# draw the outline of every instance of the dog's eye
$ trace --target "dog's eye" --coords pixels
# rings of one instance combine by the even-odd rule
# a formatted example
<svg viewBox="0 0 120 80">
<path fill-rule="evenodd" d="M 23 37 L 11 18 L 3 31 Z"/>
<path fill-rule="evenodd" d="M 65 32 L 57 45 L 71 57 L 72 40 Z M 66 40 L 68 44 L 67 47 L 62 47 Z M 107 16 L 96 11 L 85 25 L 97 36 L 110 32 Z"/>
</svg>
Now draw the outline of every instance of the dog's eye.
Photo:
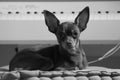
<svg viewBox="0 0 120 80">
<path fill-rule="evenodd" d="M 73 38 L 77 38 L 78 34 L 77 32 L 73 32 Z"/>
<path fill-rule="evenodd" d="M 73 35 L 77 36 L 79 34 L 77 32 L 73 32 Z"/>
</svg>

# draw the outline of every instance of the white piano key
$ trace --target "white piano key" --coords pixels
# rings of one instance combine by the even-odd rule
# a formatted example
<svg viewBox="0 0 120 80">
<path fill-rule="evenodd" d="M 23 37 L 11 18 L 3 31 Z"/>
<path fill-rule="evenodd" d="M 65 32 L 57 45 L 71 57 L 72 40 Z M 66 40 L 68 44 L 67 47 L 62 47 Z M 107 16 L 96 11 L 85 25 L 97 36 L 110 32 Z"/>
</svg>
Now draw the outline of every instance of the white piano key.
<svg viewBox="0 0 120 80">
<path fill-rule="evenodd" d="M 114 20 L 114 15 L 112 14 L 108 14 L 107 16 L 108 20 Z"/>
<path fill-rule="evenodd" d="M 115 14 L 114 16 L 116 20 L 120 20 L 120 14 Z"/>
</svg>

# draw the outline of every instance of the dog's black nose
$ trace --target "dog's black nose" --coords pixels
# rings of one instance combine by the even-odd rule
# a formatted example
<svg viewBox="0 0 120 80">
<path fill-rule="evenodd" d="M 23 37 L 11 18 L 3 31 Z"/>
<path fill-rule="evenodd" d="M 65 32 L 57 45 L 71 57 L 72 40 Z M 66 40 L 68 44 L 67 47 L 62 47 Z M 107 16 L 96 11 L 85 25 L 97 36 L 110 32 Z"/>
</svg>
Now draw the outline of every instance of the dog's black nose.
<svg viewBox="0 0 120 80">
<path fill-rule="evenodd" d="M 72 42 L 67 42 L 66 44 L 68 45 L 66 46 L 73 47 Z"/>
<path fill-rule="evenodd" d="M 67 45 L 71 45 L 72 43 L 71 42 L 67 42 Z"/>
</svg>

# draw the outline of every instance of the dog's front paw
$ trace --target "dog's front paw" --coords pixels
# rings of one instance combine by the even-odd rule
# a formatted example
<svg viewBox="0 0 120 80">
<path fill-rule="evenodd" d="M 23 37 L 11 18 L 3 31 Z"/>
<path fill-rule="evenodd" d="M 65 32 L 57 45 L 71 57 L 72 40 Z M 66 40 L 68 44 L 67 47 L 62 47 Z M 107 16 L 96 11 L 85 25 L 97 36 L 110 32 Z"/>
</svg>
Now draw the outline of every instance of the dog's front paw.
<svg viewBox="0 0 120 80">
<path fill-rule="evenodd" d="M 81 70 L 77 67 L 75 67 L 75 70 Z"/>
<path fill-rule="evenodd" d="M 65 71 L 66 69 L 62 67 L 58 67 L 54 70 L 59 71 Z"/>
</svg>

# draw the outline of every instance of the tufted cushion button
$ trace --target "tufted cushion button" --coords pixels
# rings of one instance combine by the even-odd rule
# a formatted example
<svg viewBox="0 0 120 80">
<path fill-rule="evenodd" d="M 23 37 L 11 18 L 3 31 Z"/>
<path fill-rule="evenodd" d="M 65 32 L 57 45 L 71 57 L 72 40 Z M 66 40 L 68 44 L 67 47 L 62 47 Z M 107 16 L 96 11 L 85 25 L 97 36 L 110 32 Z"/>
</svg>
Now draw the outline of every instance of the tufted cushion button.
<svg viewBox="0 0 120 80">
<path fill-rule="evenodd" d="M 30 71 L 28 70 L 24 70 L 20 71 L 20 74 L 22 78 L 33 77 L 38 77 L 39 75 L 39 70 Z"/>
<path fill-rule="evenodd" d="M 31 77 L 23 79 L 24 80 L 40 80 L 40 78 L 36 77 Z"/>
</svg>

